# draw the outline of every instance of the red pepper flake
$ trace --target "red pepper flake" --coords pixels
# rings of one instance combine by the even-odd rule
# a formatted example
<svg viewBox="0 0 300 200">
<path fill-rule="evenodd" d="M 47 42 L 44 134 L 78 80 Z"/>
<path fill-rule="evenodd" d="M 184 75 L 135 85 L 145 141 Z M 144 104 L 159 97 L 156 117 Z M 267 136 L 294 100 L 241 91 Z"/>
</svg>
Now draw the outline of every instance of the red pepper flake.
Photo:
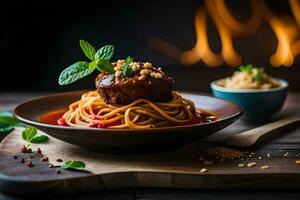
<svg viewBox="0 0 300 200">
<path fill-rule="evenodd" d="M 98 128 L 107 128 L 107 124 L 106 124 L 102 122 L 101 121 L 98 125 Z"/>
<path fill-rule="evenodd" d="M 31 155 L 30 158 L 31 159 L 35 158 Z"/>
<path fill-rule="evenodd" d="M 59 170 L 58 168 L 56 171 L 56 174 L 60 174 L 61 172 L 60 168 Z"/>
<path fill-rule="evenodd" d="M 41 149 L 39 148 L 37 148 L 37 153 L 42 153 Z"/>
<path fill-rule="evenodd" d="M 21 163 L 25 163 L 25 159 L 23 158 L 21 158 Z"/>
<path fill-rule="evenodd" d="M 28 167 L 31 168 L 34 166 L 31 161 L 28 161 L 27 164 Z"/>
<path fill-rule="evenodd" d="M 48 167 L 49 168 L 53 168 L 55 166 L 53 164 L 49 164 Z"/>
<path fill-rule="evenodd" d="M 43 162 L 45 162 L 49 160 L 48 157 L 42 157 L 40 160 Z"/>
<path fill-rule="evenodd" d="M 19 157 L 17 156 L 13 156 L 14 159 L 17 159 Z"/>
<path fill-rule="evenodd" d="M 27 147 L 23 146 L 21 149 L 22 154 L 23 153 L 27 153 Z"/>
<path fill-rule="evenodd" d="M 60 118 L 57 120 L 57 124 L 61 126 L 67 126 L 67 124 L 64 118 L 60 117 L 62 118 Z"/>
<path fill-rule="evenodd" d="M 63 160 L 62 159 L 58 159 L 55 161 L 59 162 L 63 162 Z"/>
</svg>

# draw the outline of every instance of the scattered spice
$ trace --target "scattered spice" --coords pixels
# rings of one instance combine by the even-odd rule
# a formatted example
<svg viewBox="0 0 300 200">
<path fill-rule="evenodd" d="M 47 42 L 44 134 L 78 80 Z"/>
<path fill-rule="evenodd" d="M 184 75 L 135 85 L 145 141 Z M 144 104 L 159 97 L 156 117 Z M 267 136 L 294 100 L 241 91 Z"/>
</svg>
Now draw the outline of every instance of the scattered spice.
<svg viewBox="0 0 300 200">
<path fill-rule="evenodd" d="M 49 164 L 48 167 L 49 168 L 53 168 L 55 166 L 53 164 Z"/>
<path fill-rule="evenodd" d="M 204 173 L 208 172 L 208 169 L 204 168 L 203 167 L 200 171 L 200 173 Z"/>
<path fill-rule="evenodd" d="M 269 154 L 268 152 L 267 157 L 271 157 L 270 152 Z"/>
<path fill-rule="evenodd" d="M 245 164 L 244 163 L 240 163 L 239 165 L 238 163 L 238 167 L 245 167 Z"/>
<path fill-rule="evenodd" d="M 25 163 L 25 159 L 23 158 L 21 158 L 21 163 Z"/>
<path fill-rule="evenodd" d="M 17 159 L 19 157 L 17 156 L 13 156 L 14 159 Z"/>
<path fill-rule="evenodd" d="M 21 149 L 22 154 L 23 153 L 27 153 L 27 147 L 23 146 Z"/>
<path fill-rule="evenodd" d="M 59 170 L 58 168 L 56 171 L 57 174 L 60 174 L 61 172 L 60 168 Z"/>
<path fill-rule="evenodd" d="M 48 157 L 43 157 L 39 159 L 43 162 L 45 162 L 49 160 Z"/>
<path fill-rule="evenodd" d="M 287 157 L 289 153 L 287 152 L 282 156 Z"/>
<path fill-rule="evenodd" d="M 270 167 L 268 165 L 265 165 L 261 166 L 261 169 L 268 169 Z"/>
<path fill-rule="evenodd" d="M 251 168 L 249 167 L 254 167 L 256 164 L 256 162 L 249 162 L 247 165 L 247 167 Z"/>
<path fill-rule="evenodd" d="M 55 161 L 59 162 L 63 162 L 63 160 L 62 159 L 58 159 Z"/>
<path fill-rule="evenodd" d="M 32 164 L 32 161 L 28 161 L 27 164 L 28 167 L 31 168 L 35 165 Z"/>
<path fill-rule="evenodd" d="M 212 148 L 208 148 L 207 150 L 207 154 L 210 156 L 211 156 L 215 157 L 220 160 L 221 159 L 226 160 L 230 159 L 231 160 L 238 158 L 244 157 L 245 156 L 243 152 L 229 148 L 221 147 L 216 147 Z"/>
<path fill-rule="evenodd" d="M 31 155 L 30 158 L 31 159 L 35 158 Z"/>
<path fill-rule="evenodd" d="M 40 153 L 38 154 L 42 153 L 41 149 L 39 148 L 37 148 L 37 153 Z"/>
</svg>

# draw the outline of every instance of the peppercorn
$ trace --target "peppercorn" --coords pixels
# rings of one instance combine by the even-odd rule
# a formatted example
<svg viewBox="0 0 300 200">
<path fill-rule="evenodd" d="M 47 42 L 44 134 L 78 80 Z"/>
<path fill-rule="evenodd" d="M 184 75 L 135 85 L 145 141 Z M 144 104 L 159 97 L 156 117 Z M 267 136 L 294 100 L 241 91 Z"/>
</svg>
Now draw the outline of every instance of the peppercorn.
<svg viewBox="0 0 300 200">
<path fill-rule="evenodd" d="M 42 153 L 41 149 L 39 148 L 37 148 L 37 153 Z"/>
<path fill-rule="evenodd" d="M 34 166 L 31 161 L 28 161 L 27 164 L 28 167 L 31 168 Z"/>
</svg>

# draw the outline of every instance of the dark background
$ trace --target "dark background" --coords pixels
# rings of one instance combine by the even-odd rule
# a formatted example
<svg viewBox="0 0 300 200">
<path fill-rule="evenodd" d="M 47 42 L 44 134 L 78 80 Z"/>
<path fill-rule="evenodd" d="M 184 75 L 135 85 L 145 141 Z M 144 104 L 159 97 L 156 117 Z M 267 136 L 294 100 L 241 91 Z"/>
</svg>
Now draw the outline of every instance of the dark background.
<svg viewBox="0 0 300 200">
<path fill-rule="evenodd" d="M 135 60 L 150 61 L 156 65 L 161 66 L 176 80 L 176 89 L 202 91 L 209 91 L 209 82 L 215 79 L 230 75 L 234 69 L 225 65 L 215 68 L 208 67 L 200 62 L 190 67 L 181 66 L 179 62 L 162 54 L 149 46 L 149 38 L 157 37 L 177 46 L 183 50 L 190 49 L 195 44 L 194 16 L 198 7 L 203 5 L 203 1 L 187 0 L 156 0 L 150 1 L 130 0 L 90 1 L 92 0 L 76 1 L 30 1 L 2 0 L 0 4 L 0 56 L 1 60 L 0 85 L 0 91 L 43 90 L 71 90 L 85 88 L 93 88 L 96 74 L 69 86 L 59 86 L 57 80 L 61 71 L 74 62 L 86 59 L 78 44 L 79 39 L 85 39 L 98 47 L 107 44 L 114 44 L 116 49 L 114 60 L 131 55 Z M 288 69 L 283 67 L 275 69 L 268 64 L 269 57 L 275 52 L 277 43 L 276 38 L 268 26 L 263 23 L 257 33 L 243 38 L 234 39 L 234 45 L 237 51 L 242 55 L 244 63 L 252 63 L 264 66 L 268 72 L 275 76 L 288 79 L 291 84 L 291 89 L 300 90 L 300 75 L 299 56 L 292 67 Z M 229 0 L 227 3 L 237 18 L 242 20 L 246 18 L 251 10 L 247 1 Z M 273 0 L 266 3 L 277 15 L 292 15 L 287 1 Z M 220 51 L 219 38 L 211 22 L 208 27 L 211 45 L 215 52 Z"/>
</svg>

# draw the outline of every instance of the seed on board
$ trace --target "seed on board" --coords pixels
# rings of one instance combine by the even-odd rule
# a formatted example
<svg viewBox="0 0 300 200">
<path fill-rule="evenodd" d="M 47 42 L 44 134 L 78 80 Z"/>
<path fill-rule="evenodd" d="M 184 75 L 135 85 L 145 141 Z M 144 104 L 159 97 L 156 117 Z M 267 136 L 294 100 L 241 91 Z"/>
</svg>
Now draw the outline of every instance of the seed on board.
<svg viewBox="0 0 300 200">
<path fill-rule="evenodd" d="M 25 159 L 23 158 L 21 158 L 21 163 L 25 163 Z"/>
<path fill-rule="evenodd" d="M 31 155 L 30 158 L 31 159 L 35 158 Z"/>
<path fill-rule="evenodd" d="M 59 170 L 58 168 L 56 171 L 57 174 L 60 174 L 61 172 L 60 168 Z"/>
<path fill-rule="evenodd" d="M 37 148 L 37 153 L 42 153 L 41 149 L 39 148 Z"/>
<path fill-rule="evenodd" d="M 32 164 L 32 161 L 28 161 L 27 164 L 28 167 L 31 168 L 35 165 Z"/>
<path fill-rule="evenodd" d="M 245 164 L 244 163 L 240 163 L 239 165 L 238 163 L 238 167 L 245 167 Z"/>
<path fill-rule="evenodd" d="M 208 172 L 208 169 L 204 168 L 203 167 L 200 171 L 200 173 L 204 173 Z"/>
<path fill-rule="evenodd" d="M 53 168 L 55 166 L 53 164 L 49 164 L 48 167 L 49 168 Z"/>
<path fill-rule="evenodd" d="M 263 158 L 260 156 L 257 158 L 260 160 Z"/>
<path fill-rule="evenodd" d="M 268 152 L 267 157 L 271 157 L 270 152 L 269 154 Z"/>
<path fill-rule="evenodd" d="M 282 156 L 287 157 L 289 153 L 287 152 Z"/>
<path fill-rule="evenodd" d="M 214 162 L 215 161 L 209 160 L 205 160 L 204 163 L 206 165 L 212 165 Z"/>
<path fill-rule="evenodd" d="M 248 164 L 247 162 L 247 167 L 253 167 L 257 164 L 254 162 L 249 162 Z"/>
<path fill-rule="evenodd" d="M 268 169 L 270 167 L 268 165 L 265 165 L 261 166 L 261 169 Z"/>
<path fill-rule="evenodd" d="M 55 160 L 58 162 L 62 162 L 63 160 L 59 158 L 60 159 Z"/>
<path fill-rule="evenodd" d="M 17 156 L 13 156 L 14 159 L 17 159 L 19 157 Z"/>
<path fill-rule="evenodd" d="M 49 160 L 48 157 L 43 157 L 39 159 L 43 162 L 45 162 Z"/>
</svg>

